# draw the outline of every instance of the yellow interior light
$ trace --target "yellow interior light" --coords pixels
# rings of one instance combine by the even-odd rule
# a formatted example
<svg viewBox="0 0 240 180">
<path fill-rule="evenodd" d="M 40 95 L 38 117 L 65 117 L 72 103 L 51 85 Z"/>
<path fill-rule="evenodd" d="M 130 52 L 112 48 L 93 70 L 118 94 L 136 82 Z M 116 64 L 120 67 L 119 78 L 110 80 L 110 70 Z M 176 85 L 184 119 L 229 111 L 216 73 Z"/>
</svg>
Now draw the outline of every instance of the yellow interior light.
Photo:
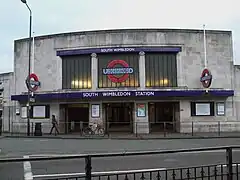
<svg viewBox="0 0 240 180">
<path fill-rule="evenodd" d="M 150 81 L 149 81 L 144 82 L 146 83 L 146 87 L 150 87 Z"/>
<path fill-rule="evenodd" d="M 160 81 L 160 85 L 163 86 L 168 85 L 169 84 L 169 80 L 167 79 L 161 79 Z"/>
<path fill-rule="evenodd" d="M 77 80 L 73 80 L 72 83 L 71 83 L 74 88 L 91 88 L 92 83 L 90 82 L 92 81 L 87 81 Z"/>
</svg>

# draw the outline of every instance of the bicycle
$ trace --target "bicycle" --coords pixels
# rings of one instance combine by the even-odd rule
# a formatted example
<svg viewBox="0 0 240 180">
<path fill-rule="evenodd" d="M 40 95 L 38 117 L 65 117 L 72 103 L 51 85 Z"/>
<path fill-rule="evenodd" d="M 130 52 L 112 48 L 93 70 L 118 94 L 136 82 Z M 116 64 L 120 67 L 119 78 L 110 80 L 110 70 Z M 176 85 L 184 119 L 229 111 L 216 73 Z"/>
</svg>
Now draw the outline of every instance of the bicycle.
<svg viewBox="0 0 240 180">
<path fill-rule="evenodd" d="M 92 124 L 87 127 L 83 130 L 83 135 L 86 136 L 95 135 L 104 136 L 105 134 L 104 135 L 104 130 L 99 124 L 95 123 L 93 124 Z"/>
</svg>

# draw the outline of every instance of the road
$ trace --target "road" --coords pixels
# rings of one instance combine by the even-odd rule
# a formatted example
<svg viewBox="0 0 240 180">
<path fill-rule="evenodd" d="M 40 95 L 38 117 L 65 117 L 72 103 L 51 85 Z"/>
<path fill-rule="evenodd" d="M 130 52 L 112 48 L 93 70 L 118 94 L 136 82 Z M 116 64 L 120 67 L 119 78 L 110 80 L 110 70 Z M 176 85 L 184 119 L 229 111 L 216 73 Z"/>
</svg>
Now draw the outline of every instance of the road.
<svg viewBox="0 0 240 180">
<path fill-rule="evenodd" d="M 26 138 L 20 139 L 4 138 L 0 140 L 0 147 L 2 151 L 0 155 L 1 158 L 10 157 L 34 157 L 51 156 L 67 154 L 80 154 L 91 153 L 114 152 L 121 152 L 145 150 L 157 150 L 176 149 L 195 148 L 220 146 L 235 145 L 239 145 L 240 139 L 203 139 L 195 140 L 197 139 L 161 140 L 111 140 L 105 139 L 93 140 L 45 139 L 35 139 L 31 138 L 27 139 Z M 93 171 L 100 171 L 125 170 L 132 169 L 169 168 L 187 166 L 194 166 L 208 164 L 225 164 L 225 153 L 222 151 L 213 151 L 215 152 L 195 153 L 182 153 L 167 155 L 156 155 L 140 157 L 126 157 L 93 159 L 92 163 Z M 69 173 L 84 172 L 84 160 L 61 160 L 63 161 L 41 162 L 11 163 L 5 164 L 0 164 L 0 174 L 1 180 L 9 179 L 16 180 L 24 179 L 24 175 L 33 176 L 44 174 Z M 234 162 L 240 162 L 240 151 L 236 151 L 234 154 Z"/>
</svg>

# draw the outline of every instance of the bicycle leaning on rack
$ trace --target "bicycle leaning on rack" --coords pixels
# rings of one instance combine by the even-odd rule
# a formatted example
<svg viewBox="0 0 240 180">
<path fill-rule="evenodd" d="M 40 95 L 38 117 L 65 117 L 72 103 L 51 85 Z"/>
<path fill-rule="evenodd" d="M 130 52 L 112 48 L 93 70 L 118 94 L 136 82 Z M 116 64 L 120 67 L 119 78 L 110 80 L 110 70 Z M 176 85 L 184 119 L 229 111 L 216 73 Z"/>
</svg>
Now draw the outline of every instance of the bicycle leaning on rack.
<svg viewBox="0 0 240 180">
<path fill-rule="evenodd" d="M 92 124 L 91 124 L 87 127 L 84 129 L 83 130 L 83 135 L 85 136 L 96 135 L 103 136 L 105 135 L 104 130 L 99 124 L 95 123 L 94 123 Z"/>
</svg>

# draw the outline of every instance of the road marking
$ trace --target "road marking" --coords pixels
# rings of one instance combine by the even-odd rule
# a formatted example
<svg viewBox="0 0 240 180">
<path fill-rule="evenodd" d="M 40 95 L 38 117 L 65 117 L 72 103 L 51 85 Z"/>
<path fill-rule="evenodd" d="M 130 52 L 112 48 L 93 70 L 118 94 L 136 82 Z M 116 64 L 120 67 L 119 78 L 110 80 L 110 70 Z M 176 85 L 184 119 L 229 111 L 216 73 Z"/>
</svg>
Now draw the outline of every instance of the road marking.
<svg viewBox="0 0 240 180">
<path fill-rule="evenodd" d="M 210 153 L 226 153 L 226 150 L 222 149 L 224 150 L 220 150 L 206 151 L 200 151 L 186 152 L 182 152 L 176 153 L 176 155 L 179 154 L 195 154 Z M 233 152 L 240 152 L 240 149 L 235 149 L 237 150 L 233 150 Z"/>
<path fill-rule="evenodd" d="M 58 157 L 73 156 L 81 156 L 86 154 L 57 154 L 53 153 L 55 154 L 32 154 L 28 156 L 31 157 Z M 196 154 L 211 153 L 226 153 L 226 150 L 214 150 L 212 151 L 204 151 L 198 152 L 200 151 L 186 152 L 182 152 L 171 154 L 165 154 L 168 155 L 175 155 L 184 154 L 182 155 L 191 154 Z M 240 149 L 235 149 L 237 150 L 233 150 L 233 152 L 240 152 Z M 141 158 L 140 156 L 137 157 Z M 126 152 L 128 152 L 127 150 Z"/>
<path fill-rule="evenodd" d="M 34 179 L 39 178 L 40 179 L 45 178 L 43 179 L 50 178 L 59 178 L 63 177 L 76 176 L 83 176 L 86 174 L 84 173 L 67 173 L 65 174 L 52 174 L 38 175 L 34 175 L 33 177 Z"/>
<path fill-rule="evenodd" d="M 25 142 L 32 142 L 34 140 L 30 139 L 24 139 Z"/>
<path fill-rule="evenodd" d="M 49 140 L 47 139 L 42 139 L 39 141 L 43 142 L 47 142 Z"/>
<path fill-rule="evenodd" d="M 24 180 L 33 180 L 33 176 L 31 167 L 31 163 L 29 161 L 25 161 L 23 162 L 24 172 Z M 23 156 L 24 159 L 29 159 L 29 156 Z"/>
<path fill-rule="evenodd" d="M 58 157 L 73 156 L 81 156 L 85 154 L 32 154 L 28 156 L 31 157 Z"/>
</svg>

